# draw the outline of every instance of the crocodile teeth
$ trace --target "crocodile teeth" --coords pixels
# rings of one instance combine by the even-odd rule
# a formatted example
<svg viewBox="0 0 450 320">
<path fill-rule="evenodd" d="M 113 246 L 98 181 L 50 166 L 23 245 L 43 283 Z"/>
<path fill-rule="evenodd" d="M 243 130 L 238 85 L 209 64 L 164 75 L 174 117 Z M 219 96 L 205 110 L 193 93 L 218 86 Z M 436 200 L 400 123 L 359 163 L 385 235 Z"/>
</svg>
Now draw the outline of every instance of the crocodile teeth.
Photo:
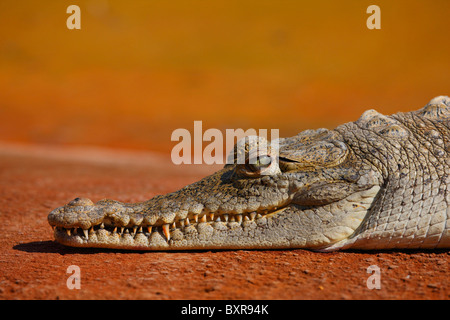
<svg viewBox="0 0 450 320">
<path fill-rule="evenodd" d="M 167 240 L 170 240 L 170 233 L 169 226 L 170 228 L 169 224 L 164 224 L 162 227 L 162 229 L 164 233 L 165 237 L 166 235 Z"/>
<path fill-rule="evenodd" d="M 236 222 L 240 224 L 243 222 L 255 221 L 263 217 L 265 211 L 262 211 L 263 215 L 254 211 L 251 212 L 235 214 L 204 212 L 197 214 L 193 214 L 190 219 L 186 217 L 186 218 L 169 223 L 157 226 L 156 227 L 158 231 L 161 230 L 168 242 L 171 238 L 170 231 L 179 228 L 184 231 L 187 227 L 191 226 L 192 221 L 195 221 L 194 226 L 197 224 L 219 222 Z M 78 235 L 82 237 L 85 241 L 89 241 L 90 237 L 104 229 L 113 234 L 119 233 L 119 236 L 123 236 L 131 234 L 133 237 L 138 233 L 143 233 L 143 227 L 151 235 L 154 226 L 138 226 L 123 227 L 111 225 L 109 222 L 102 222 L 99 224 L 86 229 L 80 228 L 83 233 L 81 234 L 78 227 L 68 228 L 61 228 L 70 237 Z M 60 228 L 52 225 L 53 230 L 60 230 Z M 243 227 L 247 226 L 244 222 Z M 228 226 L 234 227 L 232 224 Z"/>
</svg>

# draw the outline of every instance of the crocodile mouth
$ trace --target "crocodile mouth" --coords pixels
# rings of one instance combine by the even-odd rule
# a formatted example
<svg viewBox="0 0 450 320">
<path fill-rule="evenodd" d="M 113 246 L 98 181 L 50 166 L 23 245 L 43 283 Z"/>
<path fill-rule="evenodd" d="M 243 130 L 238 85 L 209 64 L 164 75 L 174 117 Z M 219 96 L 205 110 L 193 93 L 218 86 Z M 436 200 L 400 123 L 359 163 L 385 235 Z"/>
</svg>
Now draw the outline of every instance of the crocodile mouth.
<svg viewBox="0 0 450 320">
<path fill-rule="evenodd" d="M 95 245 L 99 247 L 111 247 L 116 245 L 120 248 L 132 247 L 133 248 L 146 247 L 151 243 L 159 243 L 159 245 L 170 245 L 173 241 L 182 240 L 184 234 L 191 234 L 196 232 L 200 235 L 208 229 L 214 229 L 223 231 L 227 229 L 248 228 L 253 224 L 258 225 L 267 223 L 267 219 L 284 211 L 288 206 L 282 207 L 274 207 L 269 210 L 248 212 L 239 214 L 233 213 L 218 213 L 188 214 L 186 218 L 182 219 L 176 219 L 170 223 L 164 223 L 160 220 L 150 225 L 131 225 L 121 226 L 116 223 L 108 216 L 104 217 L 102 221 L 88 228 L 76 227 L 59 226 L 52 224 L 54 232 L 55 239 L 61 243 L 73 246 L 90 246 Z"/>
</svg>

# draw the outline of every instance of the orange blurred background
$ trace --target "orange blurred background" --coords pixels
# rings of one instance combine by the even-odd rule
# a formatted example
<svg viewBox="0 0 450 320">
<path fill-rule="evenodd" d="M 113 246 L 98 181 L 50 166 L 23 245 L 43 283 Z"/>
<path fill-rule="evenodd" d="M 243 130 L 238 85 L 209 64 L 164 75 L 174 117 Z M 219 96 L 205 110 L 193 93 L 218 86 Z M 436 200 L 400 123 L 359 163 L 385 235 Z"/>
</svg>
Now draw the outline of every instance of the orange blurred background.
<svg viewBox="0 0 450 320">
<path fill-rule="evenodd" d="M 450 95 L 450 0 L 348 1 L 267 1 L 207 0 L 175 1 L 124 1 L 116 0 L 27 1 L 1 0 L 0 5 L 0 141 L 65 145 L 92 145 L 168 152 L 177 143 L 170 140 L 172 131 L 180 127 L 193 131 L 193 120 L 203 120 L 203 128 L 236 129 L 280 129 L 280 136 L 291 136 L 307 128 L 334 127 L 342 123 L 356 120 L 365 109 L 374 108 L 386 114 L 420 108 L 436 95 Z M 66 28 L 67 6 L 75 4 L 81 8 L 81 30 L 70 30 Z M 381 30 L 370 30 L 366 27 L 367 7 L 376 3 L 381 9 Z"/>
</svg>

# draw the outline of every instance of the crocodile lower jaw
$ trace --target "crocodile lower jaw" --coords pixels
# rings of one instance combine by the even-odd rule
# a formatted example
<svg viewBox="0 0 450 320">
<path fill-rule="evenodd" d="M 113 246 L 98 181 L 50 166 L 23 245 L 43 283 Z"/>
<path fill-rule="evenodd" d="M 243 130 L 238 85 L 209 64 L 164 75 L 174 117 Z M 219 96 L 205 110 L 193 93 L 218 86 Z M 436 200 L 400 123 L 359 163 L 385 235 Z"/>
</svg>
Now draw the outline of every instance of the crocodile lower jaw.
<svg viewBox="0 0 450 320">
<path fill-rule="evenodd" d="M 171 223 L 159 225 L 135 226 L 120 227 L 114 225 L 108 220 L 94 226 L 88 229 L 76 228 L 67 228 L 59 226 L 53 226 L 55 239 L 59 242 L 66 245 L 78 247 L 99 247 L 125 249 L 131 248 L 136 249 L 149 247 L 151 243 L 158 243 L 158 246 L 169 246 L 173 240 L 178 240 L 186 233 L 196 232 L 201 234 L 203 229 L 210 227 L 223 230 L 225 228 L 232 229 L 248 227 L 252 224 L 266 223 L 268 218 L 284 211 L 287 207 L 279 208 L 275 208 L 272 212 L 265 211 L 260 213 L 254 212 L 239 214 L 216 214 L 212 213 L 201 215 L 191 215 L 191 218 L 182 219 Z"/>
</svg>

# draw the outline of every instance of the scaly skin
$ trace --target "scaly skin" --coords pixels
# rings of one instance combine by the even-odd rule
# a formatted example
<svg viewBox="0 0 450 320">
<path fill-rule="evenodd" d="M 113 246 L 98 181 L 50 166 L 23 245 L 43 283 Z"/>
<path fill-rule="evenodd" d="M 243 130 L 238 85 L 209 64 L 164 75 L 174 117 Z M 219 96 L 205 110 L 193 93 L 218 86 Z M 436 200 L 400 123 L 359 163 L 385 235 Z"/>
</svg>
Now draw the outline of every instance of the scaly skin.
<svg viewBox="0 0 450 320">
<path fill-rule="evenodd" d="M 280 139 L 278 158 L 271 149 L 255 164 L 228 164 L 221 170 L 176 192 L 156 197 L 142 203 L 128 204 L 106 199 L 95 203 L 88 199 L 76 199 L 50 213 L 48 219 L 57 241 L 68 246 L 147 250 L 308 248 L 313 250 L 419 248 L 450 248 L 450 156 L 450 98 L 442 96 L 434 99 L 421 110 L 385 116 L 373 110 L 366 111 L 356 122 L 344 124 L 333 130 L 322 129 L 305 131 L 291 138 Z M 252 157 L 255 141 L 245 144 L 244 153 L 247 159 Z M 235 156 L 242 150 L 235 147 Z"/>
</svg>

